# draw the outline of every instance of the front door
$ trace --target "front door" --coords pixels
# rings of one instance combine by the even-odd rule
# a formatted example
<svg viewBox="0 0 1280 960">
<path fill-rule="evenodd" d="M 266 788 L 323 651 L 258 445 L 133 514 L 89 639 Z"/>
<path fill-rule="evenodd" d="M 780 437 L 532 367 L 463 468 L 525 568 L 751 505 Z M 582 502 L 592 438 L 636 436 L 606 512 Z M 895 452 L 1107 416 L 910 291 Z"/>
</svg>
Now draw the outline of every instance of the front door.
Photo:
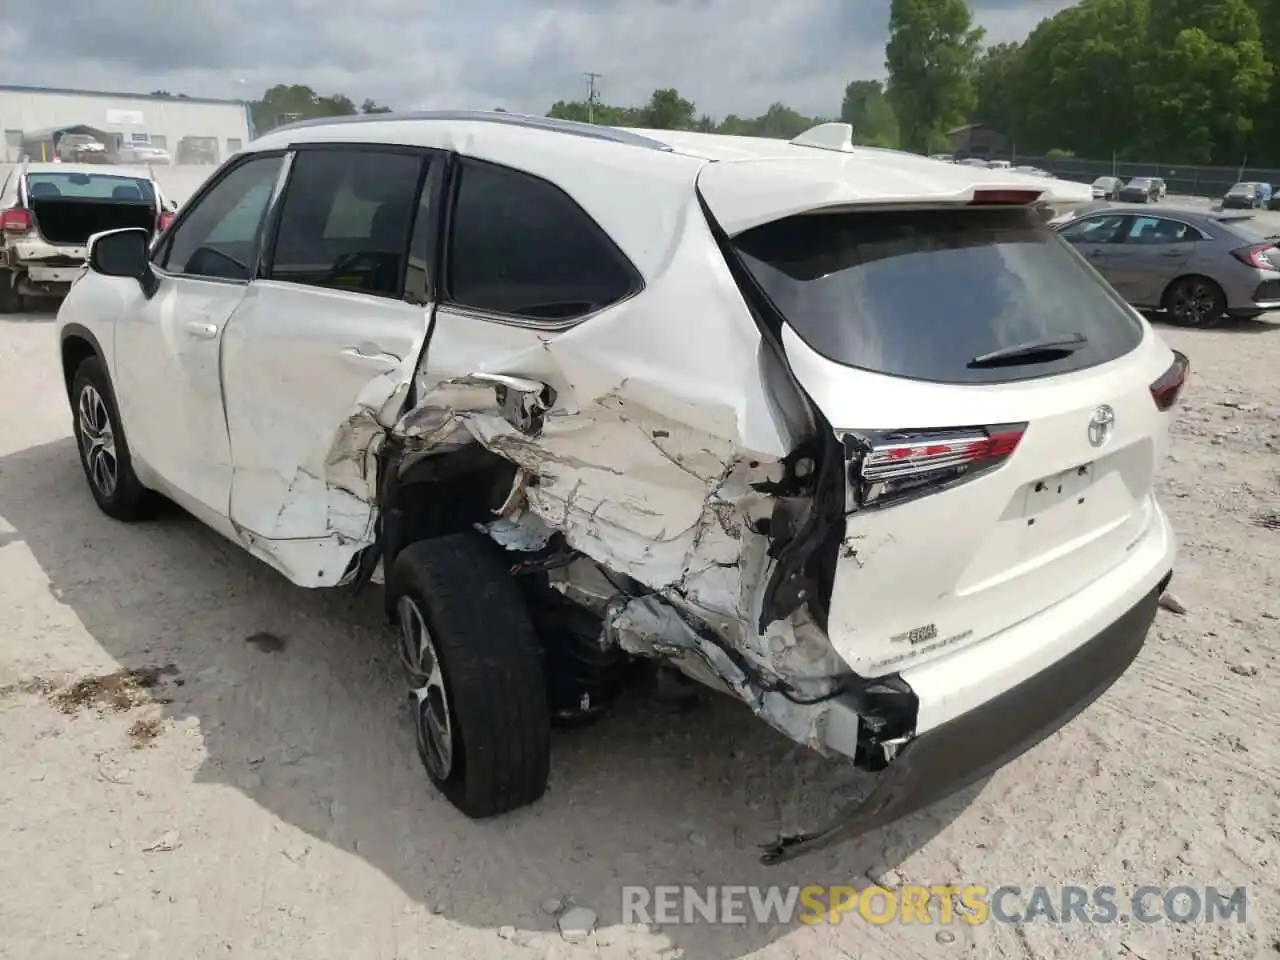
<svg viewBox="0 0 1280 960">
<path fill-rule="evenodd" d="M 298 147 L 290 165 L 273 242 L 265 253 L 262 273 L 227 326 L 222 352 L 223 382 L 233 464 L 230 517 L 251 550 L 302 586 L 330 586 L 341 582 L 353 557 L 373 541 L 376 485 L 373 452 L 388 426 L 394 424 L 426 334 L 430 314 L 424 293 L 425 262 L 410 255 L 413 230 L 431 234 L 442 163 L 438 154 L 395 146 L 329 145 Z"/>
<path fill-rule="evenodd" d="M 196 196 L 161 241 L 153 257 L 159 285 L 150 300 L 135 283 L 125 295 L 137 300 L 123 309 L 115 329 L 116 380 L 131 448 L 174 498 L 202 516 L 226 517 L 231 486 L 231 461 L 220 380 L 219 349 L 224 327 L 243 301 L 259 245 L 260 228 L 283 160 L 279 154 L 262 154 L 229 169 Z"/>
<path fill-rule="evenodd" d="M 1127 214 L 1105 213 L 1088 216 L 1063 227 L 1059 233 L 1103 276 L 1110 281 L 1110 252 L 1122 238 L 1127 227 L 1132 218 Z"/>
</svg>

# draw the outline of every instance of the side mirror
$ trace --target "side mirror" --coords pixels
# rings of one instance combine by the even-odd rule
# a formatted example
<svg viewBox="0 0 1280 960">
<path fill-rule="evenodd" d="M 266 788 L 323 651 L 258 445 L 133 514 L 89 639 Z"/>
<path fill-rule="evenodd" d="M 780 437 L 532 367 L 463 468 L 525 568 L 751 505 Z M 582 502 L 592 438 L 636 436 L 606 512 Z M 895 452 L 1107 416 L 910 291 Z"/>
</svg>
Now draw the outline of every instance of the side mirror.
<svg viewBox="0 0 1280 960">
<path fill-rule="evenodd" d="M 137 279 L 149 297 L 154 291 L 154 275 L 151 269 L 149 258 L 150 235 L 143 228 L 124 228 L 98 233 L 89 238 L 88 263 L 90 269 L 104 276 Z"/>
</svg>

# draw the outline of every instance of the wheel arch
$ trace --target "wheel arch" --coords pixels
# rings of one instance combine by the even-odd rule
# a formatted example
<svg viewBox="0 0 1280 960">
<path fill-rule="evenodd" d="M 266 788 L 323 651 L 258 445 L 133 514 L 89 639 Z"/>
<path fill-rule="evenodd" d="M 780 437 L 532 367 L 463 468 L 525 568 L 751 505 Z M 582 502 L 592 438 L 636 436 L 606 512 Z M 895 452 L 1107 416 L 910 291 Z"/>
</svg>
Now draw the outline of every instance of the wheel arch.
<svg viewBox="0 0 1280 960">
<path fill-rule="evenodd" d="M 69 323 L 62 330 L 60 336 L 60 349 L 64 383 L 69 401 L 76 371 L 85 360 L 96 356 L 106 369 L 107 363 L 106 356 L 96 336 L 87 328 L 79 324 Z"/>
<path fill-rule="evenodd" d="M 1224 304 L 1226 301 L 1226 294 L 1222 284 L 1205 274 L 1192 271 L 1192 272 L 1181 273 L 1168 282 L 1161 292 L 1160 299 L 1160 305 L 1164 307 L 1170 292 L 1177 284 L 1189 280 L 1199 280 L 1213 285 L 1222 295 Z"/>
</svg>

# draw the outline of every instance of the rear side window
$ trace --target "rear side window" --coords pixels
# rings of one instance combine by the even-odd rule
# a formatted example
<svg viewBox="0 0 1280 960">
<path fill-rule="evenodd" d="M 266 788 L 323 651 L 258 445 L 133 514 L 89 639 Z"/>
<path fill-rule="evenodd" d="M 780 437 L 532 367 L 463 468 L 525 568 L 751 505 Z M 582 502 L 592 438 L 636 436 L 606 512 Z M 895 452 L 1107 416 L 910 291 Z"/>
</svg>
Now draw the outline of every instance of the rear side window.
<svg viewBox="0 0 1280 960">
<path fill-rule="evenodd" d="M 505 167 L 477 161 L 464 161 L 453 212 L 446 282 L 447 299 L 454 304 L 510 317 L 561 322 L 581 317 L 621 301 L 641 288 L 638 274 L 605 233 L 569 196 L 552 184 L 537 177 Z"/>
<path fill-rule="evenodd" d="M 783 317 L 812 349 L 836 363 L 893 376 L 956 384 L 1008 382 L 1065 373 L 1105 363 L 1132 350 L 1142 340 L 1143 329 L 1120 298 L 1030 208 L 960 209 L 804 215 L 785 219 L 746 232 L 734 241 L 737 252 Z M 1044 354 L 1018 362 L 972 363 L 994 351 L 1049 339 L 1074 341 L 1071 350 L 1046 359 Z"/>
</svg>

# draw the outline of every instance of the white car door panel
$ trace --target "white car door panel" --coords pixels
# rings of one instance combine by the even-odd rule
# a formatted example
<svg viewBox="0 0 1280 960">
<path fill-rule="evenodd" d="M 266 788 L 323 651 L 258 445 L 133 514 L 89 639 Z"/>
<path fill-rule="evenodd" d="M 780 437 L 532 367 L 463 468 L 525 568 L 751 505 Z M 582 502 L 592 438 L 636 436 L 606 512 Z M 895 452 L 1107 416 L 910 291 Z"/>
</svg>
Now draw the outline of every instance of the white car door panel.
<svg viewBox="0 0 1280 960">
<path fill-rule="evenodd" d="M 261 154 L 223 171 L 190 201 L 181 219 L 166 232 L 154 251 L 155 290 L 149 299 L 138 282 L 121 283 L 127 300 L 115 330 L 115 375 L 122 415 L 132 449 L 153 484 L 225 532 L 232 477 L 232 463 L 222 395 L 220 353 L 222 330 L 245 298 L 268 204 L 277 183 L 283 159 L 279 154 Z"/>
<path fill-rule="evenodd" d="M 121 314 L 115 328 L 115 345 L 117 393 L 132 450 L 168 489 L 191 497 L 206 508 L 225 514 L 231 485 L 231 461 L 219 373 L 219 334 L 242 301 L 246 286 L 178 276 L 161 276 L 154 296 L 148 300 L 135 282 L 136 298 Z"/>
<path fill-rule="evenodd" d="M 410 379 L 426 333 L 428 314 L 424 307 L 400 301 L 271 281 L 257 281 L 224 336 L 222 354 L 227 419 L 235 468 L 231 506 L 231 520 L 261 538 L 279 540 L 337 537 L 363 543 L 369 540 L 374 476 L 365 455 L 384 427 L 378 420 L 388 402 L 403 396 L 399 386 Z"/>
<path fill-rule="evenodd" d="M 420 296 L 408 303 L 403 293 L 425 269 L 425 258 L 411 255 L 411 235 L 435 236 L 433 193 L 439 185 L 426 174 L 438 166 L 430 152 L 346 144 L 295 152 L 264 262 L 265 279 L 256 280 L 222 340 L 222 377 L 233 467 L 229 517 L 251 549 L 301 586 L 331 586 L 342 582 L 355 555 L 373 542 L 376 501 L 375 455 L 386 428 L 396 422 L 427 333 L 430 309 Z"/>
</svg>

